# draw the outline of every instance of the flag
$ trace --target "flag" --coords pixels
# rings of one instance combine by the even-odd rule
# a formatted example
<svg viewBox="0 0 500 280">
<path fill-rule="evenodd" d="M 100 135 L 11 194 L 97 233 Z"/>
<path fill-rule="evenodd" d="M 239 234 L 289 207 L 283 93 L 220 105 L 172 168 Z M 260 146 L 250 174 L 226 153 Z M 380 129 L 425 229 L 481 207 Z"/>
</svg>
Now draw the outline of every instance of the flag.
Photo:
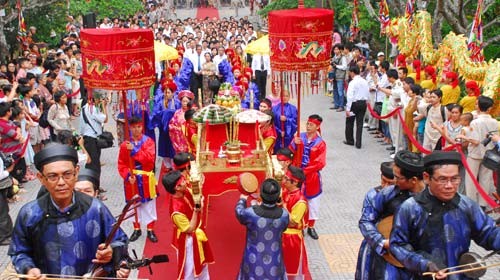
<svg viewBox="0 0 500 280">
<path fill-rule="evenodd" d="M 352 16 L 352 19 L 350 27 L 350 40 L 353 41 L 355 40 L 359 31 L 358 9 L 358 0 L 354 0 L 353 4 L 354 4 Z"/>
<path fill-rule="evenodd" d="M 379 19 L 381 26 L 381 34 L 384 34 L 386 28 L 389 24 L 390 23 L 389 8 L 386 0 L 381 0 L 380 2 L 379 15 Z"/>
<path fill-rule="evenodd" d="M 409 23 L 411 24 L 413 21 L 413 16 L 415 9 L 415 0 L 408 0 L 406 5 L 405 12 L 405 16 Z"/>
<path fill-rule="evenodd" d="M 468 40 L 468 48 L 470 52 L 470 57 L 474 62 L 480 62 L 484 61 L 483 48 L 482 20 L 481 16 L 483 8 L 483 0 L 479 0 L 478 3 L 475 15 L 473 20 L 472 25 L 471 31 Z"/>
<path fill-rule="evenodd" d="M 19 25 L 18 29 L 18 34 L 17 38 L 20 43 L 24 44 L 26 40 L 26 25 L 22 11 L 21 0 L 18 0 L 16 4 L 16 8 L 18 11 L 18 19 Z"/>
</svg>

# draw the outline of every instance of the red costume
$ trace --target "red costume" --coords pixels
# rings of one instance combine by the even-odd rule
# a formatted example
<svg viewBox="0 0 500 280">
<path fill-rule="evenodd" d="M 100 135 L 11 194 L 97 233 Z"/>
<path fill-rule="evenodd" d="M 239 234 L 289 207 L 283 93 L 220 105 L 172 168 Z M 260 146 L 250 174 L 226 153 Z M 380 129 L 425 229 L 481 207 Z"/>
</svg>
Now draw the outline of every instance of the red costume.
<svg viewBox="0 0 500 280">
<path fill-rule="evenodd" d="M 288 227 L 282 235 L 283 253 L 286 271 L 288 275 L 298 275 L 300 271 L 302 276 L 308 272 L 308 264 L 303 235 L 303 230 L 306 226 L 307 210 L 307 201 L 299 189 L 295 190 L 290 192 L 288 190 L 284 190 L 282 195 L 285 209 L 286 208 L 290 214 L 290 219 L 297 224 L 295 225 L 288 224 Z"/>
<path fill-rule="evenodd" d="M 177 280 L 184 279 L 184 269 L 186 262 L 186 240 L 188 236 L 192 237 L 195 276 L 198 277 L 202 272 L 204 265 L 215 262 L 206 236 L 203 230 L 199 228 L 190 233 L 186 233 L 184 227 L 187 221 L 187 226 L 193 215 L 195 203 L 189 190 L 186 190 L 183 197 L 178 198 L 173 196 L 171 197 L 170 210 L 171 217 L 174 224 L 174 229 L 173 233 L 172 246 L 178 251 L 178 267 Z M 197 222 L 198 228 L 201 223 L 200 215 Z"/>
<path fill-rule="evenodd" d="M 144 202 L 154 199 L 157 195 L 156 186 L 156 181 L 154 173 L 155 155 L 155 143 L 152 139 L 145 135 L 143 135 L 141 140 L 137 143 L 131 142 L 134 146 L 133 150 L 129 151 L 126 146 L 126 142 L 122 142 L 119 153 L 118 164 L 118 170 L 121 176 L 124 180 L 126 201 L 130 200 L 134 195 L 139 194 Z M 135 187 L 131 185 L 128 179 L 131 174 L 130 171 L 129 158 L 132 157 L 134 168 L 134 173 L 137 179 Z"/>
<path fill-rule="evenodd" d="M 304 131 L 300 136 L 303 144 L 298 147 L 302 148 L 302 158 L 302 162 L 293 163 L 294 165 L 299 166 L 303 169 L 306 177 L 304 184 L 304 194 L 307 199 L 313 198 L 321 194 L 322 190 L 322 184 L 320 172 L 326 165 L 326 144 L 319 135 L 310 141 L 307 140 L 307 135 Z M 297 156 L 297 146 L 293 140 L 289 147 Z M 298 159 L 299 157 L 294 158 Z"/>
<path fill-rule="evenodd" d="M 262 138 L 263 138 L 266 151 L 271 155 L 273 152 L 275 143 L 277 138 L 277 134 L 275 129 L 273 125 L 272 124 L 268 124 L 266 128 L 261 129 Z"/>
</svg>

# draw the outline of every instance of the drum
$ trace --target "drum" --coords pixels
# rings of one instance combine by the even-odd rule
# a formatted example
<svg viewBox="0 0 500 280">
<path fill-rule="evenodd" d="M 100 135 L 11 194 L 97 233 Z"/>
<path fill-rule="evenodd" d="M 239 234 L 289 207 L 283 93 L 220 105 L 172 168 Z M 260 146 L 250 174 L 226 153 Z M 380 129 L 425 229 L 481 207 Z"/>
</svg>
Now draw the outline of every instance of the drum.
<svg viewBox="0 0 500 280">
<path fill-rule="evenodd" d="M 392 228 L 394 215 L 392 215 L 383 219 L 378 223 L 377 228 L 379 232 L 383 235 L 385 239 L 389 239 Z M 382 256 L 386 261 L 392 265 L 396 266 L 401 268 L 404 267 L 399 261 L 395 259 L 389 251 L 387 253 Z"/>
<path fill-rule="evenodd" d="M 257 192 L 258 188 L 258 180 L 257 178 L 254 174 L 247 172 L 240 174 L 238 178 L 238 187 L 241 193 L 247 195 L 253 194 L 253 193 Z"/>
</svg>

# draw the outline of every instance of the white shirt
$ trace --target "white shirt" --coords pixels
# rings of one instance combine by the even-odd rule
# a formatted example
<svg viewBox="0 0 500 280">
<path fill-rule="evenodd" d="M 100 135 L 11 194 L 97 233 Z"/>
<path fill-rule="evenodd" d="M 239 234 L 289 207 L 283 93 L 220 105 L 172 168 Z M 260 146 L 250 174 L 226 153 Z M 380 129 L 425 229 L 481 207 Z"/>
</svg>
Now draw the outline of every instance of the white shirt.
<svg viewBox="0 0 500 280">
<path fill-rule="evenodd" d="M 206 61 L 204 56 L 202 52 L 198 57 L 198 53 L 195 53 L 195 54 L 188 57 L 188 59 L 190 59 L 193 65 L 194 72 L 196 73 L 200 72 L 203 66 L 203 65 Z M 198 58 L 199 56 L 199 60 L 200 64 L 198 64 Z"/>
<path fill-rule="evenodd" d="M 380 77 L 378 82 L 379 88 L 387 88 L 390 84 L 386 74 L 384 72 Z M 376 91 L 377 99 L 378 101 L 375 102 L 383 102 L 385 95 L 386 94 L 379 90 Z M 381 100 L 378 100 L 379 99 Z"/>
<path fill-rule="evenodd" d="M 267 70 L 267 74 L 270 75 L 271 73 L 270 59 L 269 55 L 254 54 L 251 67 L 253 72 L 253 75 L 255 75 L 255 71 L 262 71 L 261 67 L 261 57 L 263 60 L 264 64 L 264 68 L 263 72 Z"/>
<path fill-rule="evenodd" d="M 340 70 L 347 71 L 348 69 L 348 65 L 347 60 L 345 56 L 341 55 L 339 58 L 339 56 L 334 56 L 333 60 L 336 62 L 340 62 L 339 63 L 335 65 L 337 70 L 338 69 Z M 340 58 L 340 61 L 339 59 Z M 346 74 L 347 76 L 347 73 Z"/>
<path fill-rule="evenodd" d="M 353 79 L 349 83 L 346 96 L 347 98 L 346 110 L 351 111 L 351 109 L 352 103 L 361 100 L 369 100 L 369 87 L 368 82 L 359 75 L 355 75 Z"/>
<path fill-rule="evenodd" d="M 221 56 L 217 54 L 218 55 L 214 56 L 213 61 L 216 67 L 216 73 L 218 76 L 219 72 L 218 67 L 221 62 L 225 59 L 227 59 L 227 56 L 224 54 Z"/>
<path fill-rule="evenodd" d="M 387 108 L 390 112 L 391 111 L 402 105 L 404 106 L 404 102 L 405 100 L 407 105 L 408 100 L 405 99 L 405 95 L 407 98 L 407 95 L 404 90 L 402 84 L 400 80 L 396 80 L 391 86 L 392 86 L 391 90 L 391 94 L 389 98 L 389 102 Z"/>
</svg>

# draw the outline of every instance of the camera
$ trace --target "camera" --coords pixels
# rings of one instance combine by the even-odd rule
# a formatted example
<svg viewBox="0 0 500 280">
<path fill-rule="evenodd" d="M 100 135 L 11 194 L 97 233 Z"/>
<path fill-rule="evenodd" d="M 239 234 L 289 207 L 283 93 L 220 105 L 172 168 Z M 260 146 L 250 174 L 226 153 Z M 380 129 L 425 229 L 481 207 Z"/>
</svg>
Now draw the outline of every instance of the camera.
<svg viewBox="0 0 500 280">
<path fill-rule="evenodd" d="M 482 140 L 481 143 L 483 146 L 486 146 L 491 142 L 492 138 L 491 139 L 492 135 L 497 131 L 492 131 L 488 132 L 488 133 L 485 139 Z"/>
<path fill-rule="evenodd" d="M 77 134 L 73 134 L 71 139 L 71 143 L 72 147 L 77 148 L 79 147 L 79 141 L 81 137 L 81 135 Z"/>
<path fill-rule="evenodd" d="M 0 152 L 0 159 L 3 161 L 4 165 L 4 169 L 11 167 L 14 162 L 14 159 L 12 154 L 5 154 L 2 152 Z"/>
</svg>

